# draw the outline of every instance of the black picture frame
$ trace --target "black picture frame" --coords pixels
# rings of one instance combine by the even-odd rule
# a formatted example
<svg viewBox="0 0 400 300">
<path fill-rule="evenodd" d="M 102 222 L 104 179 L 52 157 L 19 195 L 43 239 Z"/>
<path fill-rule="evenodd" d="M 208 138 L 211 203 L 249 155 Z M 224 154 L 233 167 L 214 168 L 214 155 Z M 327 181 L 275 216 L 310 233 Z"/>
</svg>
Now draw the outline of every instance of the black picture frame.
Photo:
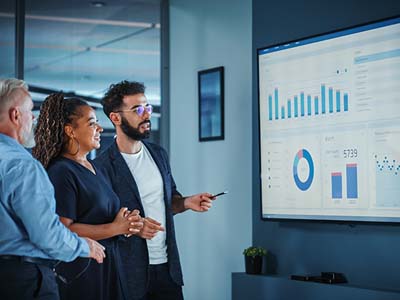
<svg viewBox="0 0 400 300">
<path fill-rule="evenodd" d="M 224 140 L 224 66 L 198 71 L 198 86 L 199 118 L 199 141 L 201 142 L 205 141 Z"/>
</svg>

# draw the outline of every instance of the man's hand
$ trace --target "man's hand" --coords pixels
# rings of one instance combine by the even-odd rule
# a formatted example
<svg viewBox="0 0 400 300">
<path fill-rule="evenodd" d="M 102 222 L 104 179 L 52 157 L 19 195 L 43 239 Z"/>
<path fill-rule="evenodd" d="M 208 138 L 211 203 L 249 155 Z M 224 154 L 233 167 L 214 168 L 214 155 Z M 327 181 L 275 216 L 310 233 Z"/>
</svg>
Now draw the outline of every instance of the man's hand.
<svg viewBox="0 0 400 300">
<path fill-rule="evenodd" d="M 104 250 L 106 249 L 101 244 L 89 238 L 84 238 L 88 244 L 90 250 L 89 257 L 94 259 L 99 263 L 103 263 L 103 260 L 106 256 Z"/>
<path fill-rule="evenodd" d="M 141 230 L 137 235 L 145 239 L 151 239 L 160 231 L 165 231 L 165 230 L 158 221 L 148 217 L 144 218 L 141 219 L 145 222 L 143 222 L 143 226 Z"/>
<path fill-rule="evenodd" d="M 216 197 L 212 197 L 212 194 L 208 193 L 202 193 L 190 196 L 189 196 L 184 199 L 184 205 L 185 209 L 190 209 L 197 212 L 205 212 L 209 210 L 212 206 L 212 201 L 216 199 Z"/>
</svg>

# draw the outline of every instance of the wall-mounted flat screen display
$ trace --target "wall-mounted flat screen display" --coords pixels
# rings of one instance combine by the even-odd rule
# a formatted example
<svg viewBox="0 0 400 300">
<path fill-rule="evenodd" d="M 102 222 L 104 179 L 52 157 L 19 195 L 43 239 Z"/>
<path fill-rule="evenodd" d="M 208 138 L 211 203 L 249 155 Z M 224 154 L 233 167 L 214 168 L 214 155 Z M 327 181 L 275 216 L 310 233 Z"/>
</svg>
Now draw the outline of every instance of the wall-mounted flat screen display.
<svg viewBox="0 0 400 300">
<path fill-rule="evenodd" d="M 335 32 L 263 48 L 258 50 L 259 131 L 260 143 L 261 209 L 263 219 L 297 219 L 322 220 L 400 222 L 400 16 Z"/>
</svg>

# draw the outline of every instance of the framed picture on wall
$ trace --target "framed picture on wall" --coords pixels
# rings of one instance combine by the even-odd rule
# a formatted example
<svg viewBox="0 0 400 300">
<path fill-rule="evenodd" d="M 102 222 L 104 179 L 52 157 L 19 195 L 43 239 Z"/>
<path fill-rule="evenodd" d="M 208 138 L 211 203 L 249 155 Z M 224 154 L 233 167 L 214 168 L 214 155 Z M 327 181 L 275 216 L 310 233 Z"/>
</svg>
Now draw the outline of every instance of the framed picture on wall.
<svg viewBox="0 0 400 300">
<path fill-rule="evenodd" d="M 198 72 L 198 86 L 199 108 L 199 141 L 224 140 L 224 67 L 220 66 L 215 68 L 204 70 Z"/>
</svg>

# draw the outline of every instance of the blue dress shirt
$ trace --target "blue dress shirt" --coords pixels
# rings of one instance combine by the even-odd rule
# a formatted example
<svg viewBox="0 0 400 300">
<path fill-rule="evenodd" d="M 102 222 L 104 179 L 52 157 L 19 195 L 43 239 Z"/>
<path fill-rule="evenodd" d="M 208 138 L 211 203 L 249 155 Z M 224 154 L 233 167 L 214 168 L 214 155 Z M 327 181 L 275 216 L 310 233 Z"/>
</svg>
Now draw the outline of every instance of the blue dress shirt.
<svg viewBox="0 0 400 300">
<path fill-rule="evenodd" d="M 40 163 L 36 160 L 14 139 L 0 133 L 0 255 L 13 255 L 34 257 L 67 261 L 71 261 L 79 256 L 88 257 L 89 253 L 89 247 L 86 241 L 69 230 L 60 222 L 55 210 L 54 190 L 46 172 Z"/>
</svg>

